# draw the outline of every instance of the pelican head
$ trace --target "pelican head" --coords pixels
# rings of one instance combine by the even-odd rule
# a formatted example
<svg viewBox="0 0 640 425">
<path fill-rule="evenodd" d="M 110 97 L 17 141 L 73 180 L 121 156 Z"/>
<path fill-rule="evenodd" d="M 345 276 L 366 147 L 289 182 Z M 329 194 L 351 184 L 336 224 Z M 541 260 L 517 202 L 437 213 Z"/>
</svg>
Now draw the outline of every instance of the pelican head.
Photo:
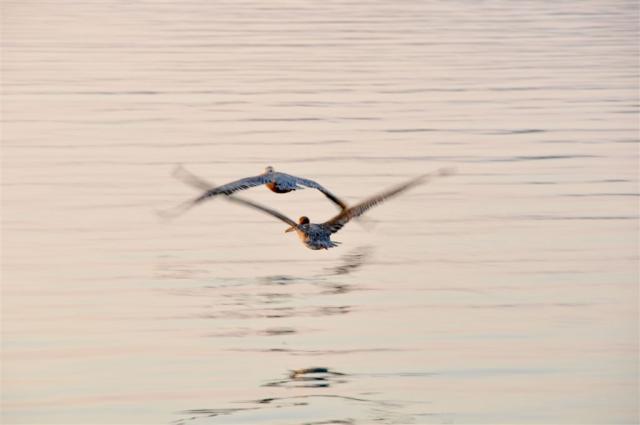
<svg viewBox="0 0 640 425">
<path fill-rule="evenodd" d="M 305 216 L 303 216 L 299 218 L 298 225 L 309 224 L 310 222 L 309 218 Z M 296 230 L 296 226 L 292 226 L 285 230 L 285 233 L 290 232 Z"/>
<path fill-rule="evenodd" d="M 309 224 L 310 222 L 309 218 L 306 216 L 301 216 L 299 219 L 298 224 L 301 225 L 305 224 Z"/>
<path fill-rule="evenodd" d="M 265 168 L 265 172 L 267 173 L 271 173 L 274 172 L 274 168 L 272 166 L 268 166 Z"/>
</svg>

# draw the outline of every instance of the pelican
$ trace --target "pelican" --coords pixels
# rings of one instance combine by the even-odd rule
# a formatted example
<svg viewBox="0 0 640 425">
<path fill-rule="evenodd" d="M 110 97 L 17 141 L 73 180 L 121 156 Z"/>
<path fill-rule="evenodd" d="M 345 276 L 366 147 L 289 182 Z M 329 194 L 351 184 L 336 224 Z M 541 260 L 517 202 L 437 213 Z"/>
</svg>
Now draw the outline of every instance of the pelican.
<svg viewBox="0 0 640 425">
<path fill-rule="evenodd" d="M 347 205 L 341 200 L 328 190 L 315 181 L 275 171 L 272 166 L 267 166 L 262 174 L 237 180 L 217 187 L 212 187 L 185 170 L 182 166 L 178 166 L 174 171 L 173 175 L 183 180 L 188 180 L 189 184 L 196 186 L 204 190 L 204 193 L 194 199 L 185 202 L 170 210 L 159 213 L 164 216 L 176 216 L 186 211 L 196 205 L 210 198 L 220 195 L 230 195 L 235 192 L 248 189 L 252 187 L 264 185 L 267 189 L 280 194 L 302 189 L 305 187 L 316 189 L 322 193 L 342 210 L 346 209 Z"/>
<path fill-rule="evenodd" d="M 308 248 L 314 250 L 328 249 L 338 246 L 339 242 L 331 240 L 331 235 L 337 232 L 352 219 L 361 215 L 371 208 L 396 195 L 436 177 L 452 175 L 453 170 L 447 169 L 441 169 L 434 173 L 425 174 L 373 196 L 349 208 L 344 209 L 337 215 L 324 223 L 311 223 L 307 216 L 300 217 L 297 223 L 286 216 L 277 211 L 249 200 L 233 196 L 226 196 L 227 200 L 257 209 L 282 221 L 290 226 L 284 233 L 295 231 L 304 245 Z"/>
</svg>

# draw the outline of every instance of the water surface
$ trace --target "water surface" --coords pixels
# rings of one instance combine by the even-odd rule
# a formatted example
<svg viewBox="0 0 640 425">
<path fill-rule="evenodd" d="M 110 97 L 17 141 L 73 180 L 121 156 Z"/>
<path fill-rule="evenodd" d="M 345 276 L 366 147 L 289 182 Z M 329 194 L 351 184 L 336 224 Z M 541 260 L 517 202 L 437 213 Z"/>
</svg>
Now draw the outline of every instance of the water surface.
<svg viewBox="0 0 640 425">
<path fill-rule="evenodd" d="M 3 3 L 2 148 L 2 421 L 7 424 L 153 424 L 560 423 L 633 423 L 638 421 L 638 7 L 635 1 L 340 2 L 174 1 L 29 2 L 8 0 Z M 344 244 L 325 253 L 306 250 L 277 220 L 220 200 L 208 203 L 169 223 L 153 214 L 198 193 L 169 176 L 177 162 L 217 184 L 260 172 L 266 165 L 317 180 L 352 204 L 386 186 L 440 167 L 456 166 L 459 175 L 433 182 L 370 211 L 368 224 L 351 223 L 334 237 Z M 258 187 L 244 194 L 294 217 L 304 214 L 318 222 L 337 212 L 320 193 L 310 190 L 279 196 Z M 315 373 L 291 372 L 318 367 Z"/>
</svg>

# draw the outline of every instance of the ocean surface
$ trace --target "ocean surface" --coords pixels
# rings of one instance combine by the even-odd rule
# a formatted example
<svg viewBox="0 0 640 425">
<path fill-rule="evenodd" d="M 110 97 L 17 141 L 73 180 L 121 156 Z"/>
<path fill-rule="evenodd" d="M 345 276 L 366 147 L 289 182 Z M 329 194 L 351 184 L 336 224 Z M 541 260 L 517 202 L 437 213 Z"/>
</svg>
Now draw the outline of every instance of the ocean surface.
<svg viewBox="0 0 640 425">
<path fill-rule="evenodd" d="M 5 0 L 2 5 L 2 424 L 253 424 L 613 424 L 638 422 L 638 339 L 639 159 L 638 1 L 191 1 L 41 1 Z M 200 194 L 171 175 L 177 163 L 215 185 L 261 173 L 265 166 L 316 180 L 351 204 L 417 175 L 452 166 L 458 174 L 416 188 L 373 209 L 333 237 L 343 245 L 327 251 L 310 251 L 277 219 L 217 198 L 173 220 L 161 220 L 156 213 Z M 295 219 L 304 214 L 319 223 L 338 211 L 323 195 L 312 189 L 277 195 L 259 186 L 242 193 Z"/>
</svg>

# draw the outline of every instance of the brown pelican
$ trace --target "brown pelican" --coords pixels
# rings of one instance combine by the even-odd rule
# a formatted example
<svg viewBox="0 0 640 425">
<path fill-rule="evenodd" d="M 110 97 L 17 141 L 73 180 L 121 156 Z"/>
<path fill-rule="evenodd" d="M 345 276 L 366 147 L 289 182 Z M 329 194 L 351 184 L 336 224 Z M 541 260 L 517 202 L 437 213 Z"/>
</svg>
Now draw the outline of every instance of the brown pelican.
<svg viewBox="0 0 640 425">
<path fill-rule="evenodd" d="M 238 180 L 216 187 L 209 185 L 188 172 L 183 167 L 179 166 L 174 171 L 174 176 L 204 190 L 204 193 L 194 199 L 185 202 L 172 209 L 160 212 L 161 215 L 167 217 L 173 217 L 185 212 L 194 206 L 210 198 L 220 195 L 230 195 L 238 191 L 257 186 L 264 185 L 270 190 L 276 193 L 286 193 L 306 187 L 316 189 L 322 193 L 342 210 L 346 209 L 347 205 L 328 190 L 315 181 L 275 171 L 271 166 L 266 167 L 264 173 L 252 177 L 248 177 Z M 199 183 L 194 182 L 199 179 Z"/>
</svg>

